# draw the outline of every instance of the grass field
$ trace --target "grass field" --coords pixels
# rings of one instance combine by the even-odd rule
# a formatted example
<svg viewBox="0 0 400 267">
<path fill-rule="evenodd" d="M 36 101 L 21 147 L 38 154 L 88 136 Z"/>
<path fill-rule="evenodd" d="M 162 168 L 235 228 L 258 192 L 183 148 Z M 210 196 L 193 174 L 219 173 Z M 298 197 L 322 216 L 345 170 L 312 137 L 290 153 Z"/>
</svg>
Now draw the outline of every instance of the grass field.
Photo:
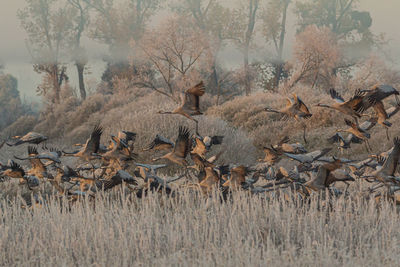
<svg viewBox="0 0 400 267">
<path fill-rule="evenodd" d="M 5 266 L 161 266 L 294 266 L 398 266 L 400 262 L 400 220 L 395 206 L 385 201 L 377 205 L 373 201 L 369 202 L 356 197 L 351 200 L 342 198 L 331 200 L 332 205 L 328 208 L 324 201 L 313 198 L 307 205 L 298 201 L 288 202 L 278 197 L 269 199 L 264 195 L 250 195 L 244 192 L 236 192 L 230 201 L 221 202 L 217 193 L 210 198 L 191 192 L 181 190 L 173 199 L 163 195 L 150 195 L 142 199 L 133 198 L 126 192 L 116 192 L 99 196 L 94 203 L 84 200 L 75 204 L 70 211 L 55 201 L 30 210 L 20 209 L 21 199 L 2 200 L 0 212 L 0 265 Z"/>
</svg>

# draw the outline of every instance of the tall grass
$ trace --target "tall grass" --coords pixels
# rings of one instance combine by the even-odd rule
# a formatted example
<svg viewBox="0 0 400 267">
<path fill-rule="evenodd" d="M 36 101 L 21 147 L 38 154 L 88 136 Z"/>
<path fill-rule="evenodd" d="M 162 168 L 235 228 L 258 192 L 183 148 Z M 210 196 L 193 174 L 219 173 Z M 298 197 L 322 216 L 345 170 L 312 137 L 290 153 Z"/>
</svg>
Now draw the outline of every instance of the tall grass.
<svg viewBox="0 0 400 267">
<path fill-rule="evenodd" d="M 169 198 L 164 195 L 150 195 L 143 199 L 136 199 L 122 192 L 109 195 L 100 195 L 93 204 L 86 200 L 76 203 L 69 212 L 56 201 L 50 201 L 48 205 L 29 211 L 20 208 L 18 199 L 10 203 L 3 199 L 0 211 L 0 264 L 10 266 L 33 266 L 37 265 L 50 266 L 146 266 L 150 265 L 163 266 L 267 266 L 271 265 L 292 266 L 333 266 L 376 265 L 397 266 L 400 262 L 400 231 L 400 219 L 395 207 L 386 201 L 379 205 L 359 199 L 335 199 L 330 207 L 316 198 L 311 199 L 310 203 L 302 206 L 299 201 L 287 202 L 282 199 L 266 199 L 264 195 L 250 195 L 244 192 L 235 193 L 231 201 L 221 202 L 217 193 L 209 198 L 187 191 L 180 191 L 176 198 Z"/>
</svg>

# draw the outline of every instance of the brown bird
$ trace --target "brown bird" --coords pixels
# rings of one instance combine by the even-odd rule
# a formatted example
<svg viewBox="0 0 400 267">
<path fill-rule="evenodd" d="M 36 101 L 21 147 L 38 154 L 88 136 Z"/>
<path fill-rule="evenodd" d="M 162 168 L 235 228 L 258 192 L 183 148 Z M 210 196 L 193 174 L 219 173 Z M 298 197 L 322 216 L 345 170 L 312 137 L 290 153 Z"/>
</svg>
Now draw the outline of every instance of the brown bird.
<svg viewBox="0 0 400 267">
<path fill-rule="evenodd" d="M 74 157 L 78 157 L 85 161 L 91 161 L 89 160 L 100 157 L 95 154 L 97 154 L 99 150 L 100 140 L 103 130 L 101 126 L 97 125 L 96 125 L 93 130 L 90 136 L 87 140 L 84 146 L 79 150 L 71 153 L 63 151 L 64 155 L 70 155 Z"/>
<path fill-rule="evenodd" d="M 200 97 L 204 95 L 205 91 L 205 87 L 203 81 L 193 87 L 186 90 L 186 91 L 182 92 L 180 97 L 181 99 L 181 105 L 172 111 L 159 111 L 158 114 L 178 114 L 184 116 L 189 119 L 196 123 L 196 134 L 198 131 L 198 121 L 192 117 L 194 116 L 204 114 L 200 110 Z"/>
<path fill-rule="evenodd" d="M 26 143 L 35 144 L 37 145 L 44 141 L 45 141 L 49 138 L 39 133 L 34 132 L 30 132 L 25 135 L 21 137 L 19 136 L 12 137 L 16 142 L 12 144 L 7 143 L 8 146 L 17 146 Z"/>
<path fill-rule="evenodd" d="M 395 88 L 389 85 L 375 85 L 369 90 L 363 90 L 364 95 L 361 102 L 360 101 L 356 107 L 357 112 L 363 112 L 374 106 L 377 102 L 381 101 L 388 97 L 392 95 L 395 95 L 397 104 L 400 104 L 398 99 L 398 95 L 400 94 Z"/>
<path fill-rule="evenodd" d="M 393 149 L 387 157 L 382 167 L 374 172 L 370 175 L 369 176 L 377 178 L 380 181 L 385 183 L 386 182 L 394 175 L 397 168 L 400 157 L 400 138 L 396 137 L 393 141 L 394 145 Z"/>
<path fill-rule="evenodd" d="M 157 161 L 161 159 L 166 159 L 172 162 L 182 166 L 187 166 L 187 162 L 186 159 L 187 155 L 189 152 L 191 147 L 190 134 L 188 128 L 181 126 L 179 128 L 179 132 L 178 137 L 175 143 L 173 151 L 170 152 L 166 154 L 161 157 L 154 159 L 153 160 L 153 161 Z"/>
<path fill-rule="evenodd" d="M 212 192 L 219 184 L 220 179 L 217 173 L 214 169 L 210 167 L 206 167 L 205 170 L 205 178 L 201 180 L 201 181 L 199 184 L 201 189 L 203 193 L 207 194 Z"/>
<path fill-rule="evenodd" d="M 369 144 L 368 139 L 370 138 L 370 134 L 365 130 L 356 124 L 346 119 L 345 120 L 346 125 L 350 126 L 350 128 L 344 129 L 340 129 L 336 131 L 339 132 L 347 132 L 364 141 L 366 145 L 367 149 L 367 150 L 371 151 L 371 148 Z"/>
<path fill-rule="evenodd" d="M 245 166 L 241 165 L 240 166 L 233 168 L 230 171 L 230 177 L 223 185 L 224 187 L 228 187 L 232 190 L 234 190 L 236 191 L 242 188 L 242 184 L 246 181 L 246 178 L 245 178 L 248 172 L 248 170 Z"/>
<path fill-rule="evenodd" d="M 268 112 L 278 113 L 283 115 L 286 117 L 293 118 L 297 121 L 298 121 L 302 118 L 308 119 L 308 118 L 312 117 L 312 115 L 309 110 L 308 108 L 300 98 L 295 94 L 293 94 L 293 99 L 288 97 L 287 99 L 287 103 L 285 108 L 278 110 L 267 108 L 263 109 Z M 306 136 L 306 126 L 307 125 L 303 124 L 303 138 L 305 142 L 306 143 L 307 143 Z"/>
<path fill-rule="evenodd" d="M 174 143 L 168 139 L 162 136 L 157 134 L 154 140 L 145 148 L 141 151 L 157 150 L 155 151 L 162 150 L 170 150 L 174 147 Z"/>
<path fill-rule="evenodd" d="M 345 175 L 341 177 L 342 175 L 339 176 L 339 174 L 335 175 L 333 172 L 338 169 L 342 167 L 343 163 L 338 159 L 334 159 L 334 162 L 324 164 L 318 167 L 318 170 L 316 174 L 313 179 L 310 180 L 304 184 L 305 187 L 314 191 L 317 191 L 324 190 L 329 187 L 332 183 L 340 181 L 344 182 L 349 181 L 354 181 L 354 177 L 353 179 L 350 175 Z"/>
<path fill-rule="evenodd" d="M 40 179 L 49 178 L 53 178 L 51 174 L 47 172 L 47 168 L 46 167 L 40 159 L 38 158 L 39 154 L 36 148 L 31 146 L 28 146 L 28 158 L 25 159 L 28 159 L 31 165 L 31 169 L 27 170 L 27 175 L 34 176 Z M 14 158 L 21 159 L 17 157 L 16 157 Z"/>
<path fill-rule="evenodd" d="M 301 118 L 310 118 L 312 115 L 309 110 L 308 108 L 300 98 L 295 94 L 293 94 L 293 98 L 287 98 L 287 103 L 285 108 L 278 110 L 267 108 L 263 109 L 268 112 L 278 113 L 283 115 L 287 117 L 291 117 L 296 119 L 297 121 Z"/>
<path fill-rule="evenodd" d="M 6 166 L 6 168 L 1 174 L 8 177 L 13 178 L 22 178 L 25 176 L 25 172 L 23 168 L 17 163 L 16 163 L 13 161 L 12 160 L 9 164 L 9 166 Z"/>
<path fill-rule="evenodd" d="M 363 116 L 356 110 L 358 110 L 357 105 L 362 102 L 365 93 L 360 90 L 357 90 L 352 98 L 347 101 L 344 101 L 343 97 L 334 89 L 330 89 L 329 93 L 330 93 L 331 98 L 336 101 L 335 102 L 329 105 L 320 103 L 315 106 L 327 108 L 334 109 L 344 114 L 353 117 L 356 122 L 358 125 L 358 118 L 360 118 Z"/>
</svg>

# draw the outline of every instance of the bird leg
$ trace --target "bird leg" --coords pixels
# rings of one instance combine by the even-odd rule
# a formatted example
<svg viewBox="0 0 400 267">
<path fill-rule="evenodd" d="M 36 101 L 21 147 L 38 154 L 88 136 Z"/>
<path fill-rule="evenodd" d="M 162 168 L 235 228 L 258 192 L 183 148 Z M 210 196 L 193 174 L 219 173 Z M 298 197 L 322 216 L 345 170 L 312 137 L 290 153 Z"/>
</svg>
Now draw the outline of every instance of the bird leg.
<svg viewBox="0 0 400 267">
<path fill-rule="evenodd" d="M 368 140 L 365 140 L 364 142 L 366 146 L 367 151 L 368 153 L 372 153 L 372 149 L 371 148 Z"/>
<path fill-rule="evenodd" d="M 387 140 L 390 140 L 389 132 L 389 128 L 387 127 L 385 127 Z"/>
<path fill-rule="evenodd" d="M 196 125 L 196 135 L 199 135 L 198 130 L 198 121 L 196 120 L 194 120 Z"/>
<path fill-rule="evenodd" d="M 306 124 L 303 124 L 303 139 L 306 144 L 308 143 L 306 139 Z"/>
</svg>

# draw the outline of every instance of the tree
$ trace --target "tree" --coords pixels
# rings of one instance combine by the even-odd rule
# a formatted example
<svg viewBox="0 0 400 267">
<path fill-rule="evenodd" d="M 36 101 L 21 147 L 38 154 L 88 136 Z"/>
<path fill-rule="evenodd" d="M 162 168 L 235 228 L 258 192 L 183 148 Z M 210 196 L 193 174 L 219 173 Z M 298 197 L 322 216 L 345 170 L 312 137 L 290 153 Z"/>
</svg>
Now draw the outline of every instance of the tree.
<svg viewBox="0 0 400 267">
<path fill-rule="evenodd" d="M 66 47 L 70 39 L 72 26 L 70 18 L 71 17 L 70 10 L 64 7 L 55 8 L 59 4 L 57 0 L 26 0 L 27 7 L 19 11 L 18 15 L 23 27 L 28 35 L 27 45 L 34 63 L 34 70 L 38 73 L 44 73 L 46 77 L 44 79 L 48 81 L 46 88 L 41 86 L 38 87 L 38 92 L 43 95 L 49 98 L 50 102 L 56 104 L 60 103 L 60 92 L 63 82 L 67 80 L 66 71 L 66 67 L 61 61 L 62 54 Z"/>
<path fill-rule="evenodd" d="M 291 0 L 270 0 L 263 15 L 262 14 L 264 28 L 263 32 L 267 42 L 272 42 L 274 46 L 276 54 L 276 59 L 273 63 L 274 67 L 274 84 L 275 88 L 277 88 L 282 77 L 284 65 L 283 58 L 284 43 L 285 39 L 286 29 L 287 14 L 289 3 L 290 5 Z"/>
<path fill-rule="evenodd" d="M 241 50 L 243 54 L 243 65 L 245 76 L 245 89 L 246 95 L 249 95 L 251 91 L 251 84 L 249 64 L 249 58 L 250 46 L 254 36 L 256 23 L 257 13 L 259 9 L 259 0 L 248 0 L 244 1 L 240 1 L 240 7 L 233 10 L 232 19 L 235 23 L 230 26 L 235 28 L 230 30 L 233 33 L 231 38 L 238 46 Z"/>
<path fill-rule="evenodd" d="M 296 41 L 293 50 L 293 58 L 289 63 L 291 70 L 291 76 L 286 86 L 286 90 L 292 87 L 297 83 L 301 81 L 314 87 L 320 84 L 328 88 L 334 85 L 335 74 L 335 70 L 341 63 L 341 52 L 335 36 L 329 28 L 325 27 L 318 28 L 317 26 L 313 25 L 307 27 L 304 31 L 300 33 L 296 36 Z"/>
<path fill-rule="evenodd" d="M 218 77 L 226 75 L 218 72 L 223 69 L 218 67 L 217 57 L 220 51 L 223 47 L 226 40 L 232 39 L 234 35 L 232 31 L 234 27 L 235 22 L 232 18 L 232 11 L 215 0 L 181 0 L 178 5 L 173 8 L 173 9 L 178 11 L 179 14 L 192 16 L 192 17 L 198 28 L 202 30 L 207 35 L 212 53 L 213 57 L 212 70 L 208 84 L 208 88 L 215 92 L 218 96 L 221 92 L 221 88 L 224 77 Z"/>
<path fill-rule="evenodd" d="M 346 43 L 349 44 L 357 45 L 357 50 L 352 50 L 353 52 L 357 52 L 362 55 L 369 50 L 374 43 L 374 37 L 370 30 L 372 23 L 372 19 L 369 12 L 360 11 L 356 10 L 356 5 L 359 0 L 303 0 L 296 3 L 295 13 L 297 14 L 299 20 L 298 23 L 298 31 L 301 32 L 309 25 L 316 25 L 320 27 L 328 27 L 336 35 L 337 39 Z"/>
<path fill-rule="evenodd" d="M 128 0 L 119 6 L 112 0 L 82 0 L 86 3 L 97 13 L 91 28 L 91 37 L 109 46 L 111 56 L 117 59 L 125 59 L 129 52 L 130 48 L 130 41 L 133 40 L 139 42 L 145 32 L 146 26 L 152 16 L 159 9 L 160 5 L 163 0 Z"/>
<path fill-rule="evenodd" d="M 88 6 L 83 4 L 83 0 L 67 0 L 73 9 L 73 15 L 72 19 L 73 27 L 73 31 L 71 43 L 73 60 L 77 69 L 79 83 L 79 87 L 81 99 L 86 100 L 86 92 L 84 78 L 84 73 L 85 67 L 87 63 L 87 58 L 85 49 L 81 45 L 81 39 L 84 32 L 88 24 L 89 17 Z"/>
<path fill-rule="evenodd" d="M 143 55 L 143 63 L 132 62 L 141 68 L 137 68 L 138 78 L 134 85 L 149 88 L 170 98 L 177 102 L 179 97 L 178 93 L 183 89 L 199 81 L 202 77 L 203 73 L 209 72 L 212 64 L 212 55 L 207 40 L 203 34 L 190 19 L 183 17 L 173 17 L 167 19 L 160 27 L 153 31 L 149 32 L 144 36 L 140 45 Z M 150 66 L 145 62 L 150 62 Z"/>
<path fill-rule="evenodd" d="M 23 112 L 22 106 L 19 94 L 18 87 L 18 83 L 16 78 L 8 74 L 4 74 L 0 73 L 0 115 L 1 113 L 0 122 L 0 129 L 2 129 L 14 122 Z"/>
</svg>

